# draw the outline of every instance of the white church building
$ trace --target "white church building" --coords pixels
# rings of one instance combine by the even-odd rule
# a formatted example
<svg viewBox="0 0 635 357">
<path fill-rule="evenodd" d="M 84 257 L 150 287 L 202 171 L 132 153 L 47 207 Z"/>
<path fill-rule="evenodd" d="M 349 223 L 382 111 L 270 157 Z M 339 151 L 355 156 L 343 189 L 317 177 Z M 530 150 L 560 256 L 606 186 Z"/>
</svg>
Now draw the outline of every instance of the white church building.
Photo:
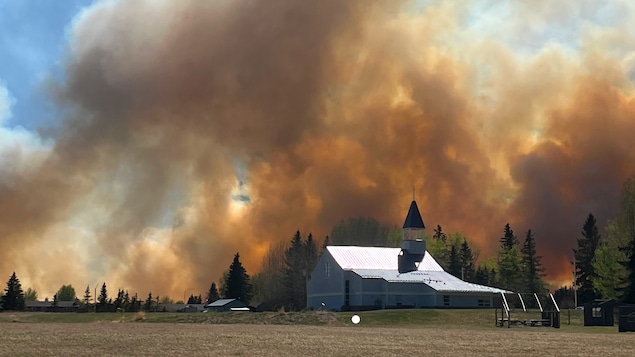
<svg viewBox="0 0 635 357">
<path fill-rule="evenodd" d="M 403 227 L 402 240 L 402 248 L 365 247 L 353 246 L 328 246 L 318 262 L 307 283 L 307 307 L 316 310 L 323 308 L 336 311 L 394 308 L 482 308 L 493 307 L 495 297 L 505 290 L 466 282 L 446 272 L 425 249 L 425 227 L 416 203 L 413 199 Z"/>
</svg>

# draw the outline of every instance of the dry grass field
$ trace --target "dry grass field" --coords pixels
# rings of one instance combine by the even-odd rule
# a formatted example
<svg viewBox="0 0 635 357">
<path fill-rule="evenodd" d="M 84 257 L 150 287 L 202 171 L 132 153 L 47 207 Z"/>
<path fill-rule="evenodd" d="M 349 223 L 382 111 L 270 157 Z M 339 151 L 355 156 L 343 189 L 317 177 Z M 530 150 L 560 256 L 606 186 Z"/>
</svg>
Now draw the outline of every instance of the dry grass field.
<svg viewBox="0 0 635 357">
<path fill-rule="evenodd" d="M 562 329 L 521 327 L 517 328 L 495 328 L 491 311 L 456 311 L 412 310 L 359 313 L 363 320 L 357 326 L 350 322 L 350 313 L 278 313 L 256 314 L 245 313 L 229 314 L 148 314 L 141 319 L 133 314 L 74 314 L 30 313 L 0 314 L 0 356 L 83 356 L 111 356 L 132 355 L 136 356 L 179 355 L 197 356 L 216 355 L 239 356 L 280 356 L 293 355 L 324 356 L 385 356 L 405 354 L 451 356 L 491 356 L 515 354 L 523 355 L 536 354 L 542 355 L 583 356 L 595 355 L 612 356 L 634 356 L 635 337 L 632 333 L 618 334 L 616 327 L 586 328 L 579 325 L 578 315 L 572 321 L 572 325 L 564 325 Z"/>
</svg>

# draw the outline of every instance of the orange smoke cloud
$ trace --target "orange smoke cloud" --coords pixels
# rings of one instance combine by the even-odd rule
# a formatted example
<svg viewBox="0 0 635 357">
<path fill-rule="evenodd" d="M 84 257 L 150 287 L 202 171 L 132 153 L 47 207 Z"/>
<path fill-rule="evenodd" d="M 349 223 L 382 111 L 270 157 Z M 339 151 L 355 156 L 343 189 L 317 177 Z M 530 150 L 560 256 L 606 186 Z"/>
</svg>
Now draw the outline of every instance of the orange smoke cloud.
<svg viewBox="0 0 635 357">
<path fill-rule="evenodd" d="M 615 51 L 600 56 L 595 50 L 608 41 L 624 45 L 633 42 L 626 32 L 621 39 L 593 29 L 581 36 L 582 45 L 575 55 L 558 45 L 548 44 L 528 56 L 467 26 L 469 16 L 461 4 L 442 3 L 421 7 L 408 3 L 386 5 L 363 1 L 276 1 L 145 3 L 110 2 L 97 5 L 82 15 L 73 28 L 65 80 L 52 88 L 53 97 L 68 113 L 52 136 L 56 143 L 47 157 L 33 169 L 0 173 L 0 274 L 16 270 L 27 286 L 50 292 L 71 281 L 77 288 L 106 280 L 111 287 L 177 298 L 190 286 L 201 293 L 226 270 L 238 250 L 250 273 L 255 273 L 269 244 L 290 238 L 296 229 L 323 237 L 340 218 L 370 216 L 395 225 L 403 219 L 413 183 L 426 223 L 465 233 L 486 255 L 493 254 L 504 225 L 509 221 L 520 238 L 531 227 L 550 279 L 568 278 L 565 263 L 588 211 L 594 213 L 602 224 L 615 213 L 621 183 L 635 171 L 633 132 L 634 105 L 627 56 Z M 508 29 L 506 37 L 527 29 L 536 19 L 530 16 L 517 28 Z M 230 198 L 237 193 L 250 196 L 247 204 Z M 538 8 L 535 13 L 558 11 Z"/>
</svg>

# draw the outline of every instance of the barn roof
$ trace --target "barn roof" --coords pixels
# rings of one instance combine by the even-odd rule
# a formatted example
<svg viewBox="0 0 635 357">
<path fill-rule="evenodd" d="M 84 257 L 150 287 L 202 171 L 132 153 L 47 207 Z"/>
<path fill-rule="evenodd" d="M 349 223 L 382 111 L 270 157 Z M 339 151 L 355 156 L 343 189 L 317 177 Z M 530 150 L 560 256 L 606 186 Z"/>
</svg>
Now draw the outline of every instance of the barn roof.
<svg viewBox="0 0 635 357">
<path fill-rule="evenodd" d="M 405 220 L 402 228 L 409 228 L 426 229 L 421 215 L 415 200 L 414 199 L 411 203 L 407 216 Z"/>
<path fill-rule="evenodd" d="M 209 304 L 205 305 L 205 307 L 221 307 L 226 305 L 232 302 L 238 300 L 234 298 L 229 298 L 231 299 L 219 299 Z"/>
<path fill-rule="evenodd" d="M 364 269 L 373 269 L 392 270 L 397 271 L 398 267 L 398 256 L 401 250 L 400 248 L 370 247 L 348 246 L 328 246 L 327 250 L 335 260 L 340 267 L 345 270 Z M 420 271 L 443 271 L 443 269 L 427 251 L 418 269 Z"/>
<path fill-rule="evenodd" d="M 415 271 L 401 274 L 396 270 L 364 269 L 354 269 L 353 272 L 363 278 L 377 278 L 385 280 L 389 282 L 418 283 L 424 283 L 433 289 L 440 292 L 471 293 L 507 293 L 507 291 L 500 289 L 466 282 L 444 271 Z"/>
</svg>

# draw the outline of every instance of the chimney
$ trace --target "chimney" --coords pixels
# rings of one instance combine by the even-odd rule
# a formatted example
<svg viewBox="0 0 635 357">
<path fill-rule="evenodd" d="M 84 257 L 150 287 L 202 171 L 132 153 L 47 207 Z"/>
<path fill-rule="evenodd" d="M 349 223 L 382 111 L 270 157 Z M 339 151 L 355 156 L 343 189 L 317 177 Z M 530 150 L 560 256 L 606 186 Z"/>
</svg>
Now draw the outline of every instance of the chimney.
<svg viewBox="0 0 635 357">
<path fill-rule="evenodd" d="M 425 256 L 426 250 L 426 245 L 424 237 L 425 233 L 425 226 L 415 200 L 413 200 L 410 206 L 406 219 L 402 228 L 402 248 L 398 258 L 398 269 L 399 273 L 405 273 L 418 270 L 418 266 Z"/>
</svg>

